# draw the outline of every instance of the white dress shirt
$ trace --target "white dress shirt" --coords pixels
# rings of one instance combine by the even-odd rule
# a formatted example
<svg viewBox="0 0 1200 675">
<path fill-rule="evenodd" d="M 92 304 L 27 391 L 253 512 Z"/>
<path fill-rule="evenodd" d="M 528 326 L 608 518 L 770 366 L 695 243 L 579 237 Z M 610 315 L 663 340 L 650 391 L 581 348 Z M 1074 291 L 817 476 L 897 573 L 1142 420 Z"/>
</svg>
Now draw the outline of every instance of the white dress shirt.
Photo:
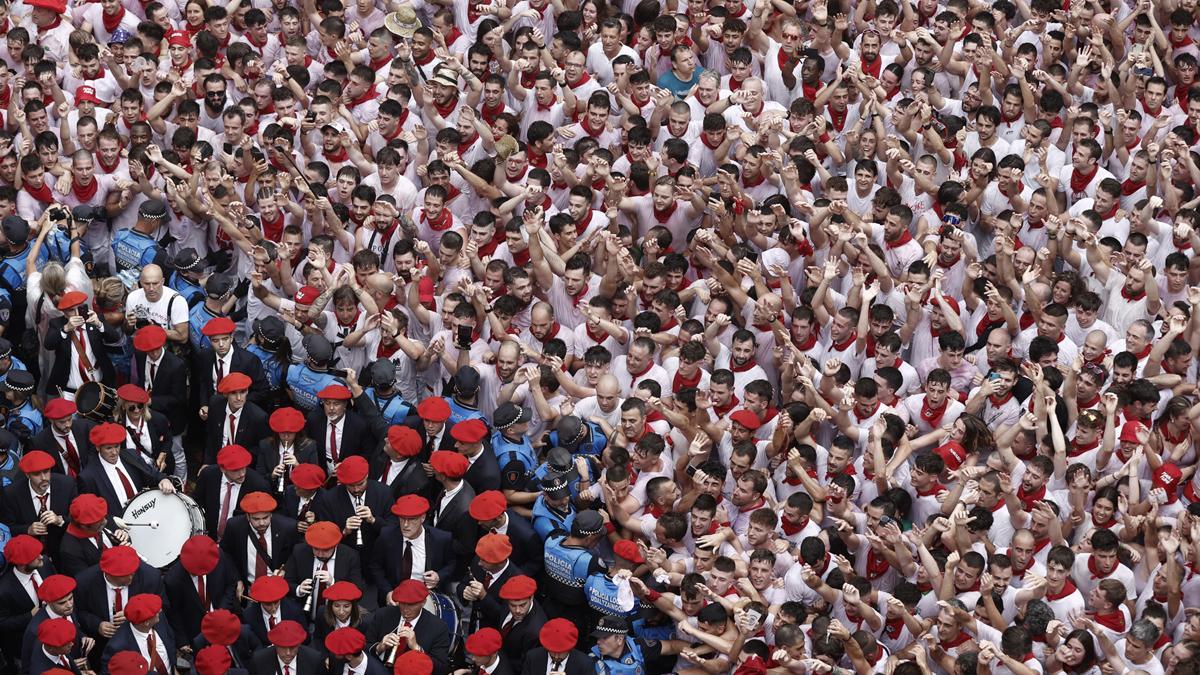
<svg viewBox="0 0 1200 675">
<path fill-rule="evenodd" d="M 144 633 L 131 625 L 132 633 L 138 645 L 139 652 L 149 663 L 153 664 L 153 659 L 150 653 L 148 641 L 151 632 Z M 155 650 L 164 665 L 170 663 L 163 640 L 161 635 L 155 634 Z"/>
<path fill-rule="evenodd" d="M 345 455 L 343 439 L 345 416 L 335 421 L 330 421 L 326 428 L 324 436 L 326 460 L 332 465 L 334 461 L 328 442 L 331 434 L 331 432 L 336 440 L 336 446 L 338 455 L 337 460 L 340 462 Z"/>
<path fill-rule="evenodd" d="M 249 580 L 252 584 L 255 579 L 255 572 L 258 556 L 258 550 L 256 547 L 258 536 L 257 532 L 251 527 L 249 531 L 247 549 L 247 568 Z M 272 542 L 270 525 L 263 533 L 263 537 L 265 541 L 265 552 L 268 557 L 271 555 L 271 550 Z M 270 563 L 268 559 L 267 564 L 268 570 L 270 567 Z"/>
<path fill-rule="evenodd" d="M 70 365 L 68 372 L 67 388 L 71 390 L 76 389 L 86 381 L 99 381 L 99 374 L 96 367 L 96 358 L 87 335 L 86 327 L 71 331 L 68 323 L 64 327 L 63 334 L 70 344 Z M 73 338 L 73 334 L 78 335 L 78 331 L 82 331 L 82 342 L 88 363 L 92 366 L 91 370 L 84 373 L 81 368 L 78 346 Z"/>
<path fill-rule="evenodd" d="M 231 348 L 224 357 L 217 356 L 214 352 L 214 365 L 212 373 L 214 380 L 214 385 L 218 385 L 222 377 L 230 374 L 231 370 L 231 364 L 233 349 Z"/>
<path fill-rule="evenodd" d="M 235 438 L 236 430 L 240 428 L 241 422 L 241 416 L 245 406 L 236 410 L 226 410 L 225 418 L 222 422 L 223 446 L 235 444 Z M 230 425 L 230 417 L 232 416 L 234 424 Z"/>
<path fill-rule="evenodd" d="M 405 538 L 403 542 L 411 546 L 412 556 L 411 578 L 421 580 L 426 569 L 426 540 L 424 528 L 422 528 L 419 535 L 413 539 L 409 539 Z M 400 552 L 401 558 L 403 555 L 403 545 Z"/>
<path fill-rule="evenodd" d="M 39 603 L 37 592 L 34 586 L 34 581 L 39 585 L 44 581 L 39 572 L 36 570 L 29 574 L 25 574 L 14 567 L 14 574 L 18 581 L 30 596 L 30 597 L 36 607 Z"/>
<path fill-rule="evenodd" d="M 451 500 L 462 490 L 465 481 L 460 481 L 457 486 L 443 495 L 439 503 L 437 514 L 438 518 L 440 519 L 442 513 Z"/>
<path fill-rule="evenodd" d="M 101 459 L 100 463 L 114 490 L 120 504 L 124 507 L 132 497 L 127 496 L 124 486 L 120 478 L 119 473 L 124 474 L 133 490 L 134 496 L 137 494 L 138 488 L 131 475 L 119 458 L 116 463 L 110 463 Z"/>
<path fill-rule="evenodd" d="M 157 370 L 161 365 L 163 358 L 161 354 L 157 360 L 146 359 L 143 376 L 144 380 L 144 389 L 151 393 L 154 383 L 154 379 L 157 374 Z M 165 349 L 163 353 L 165 354 Z"/>
</svg>

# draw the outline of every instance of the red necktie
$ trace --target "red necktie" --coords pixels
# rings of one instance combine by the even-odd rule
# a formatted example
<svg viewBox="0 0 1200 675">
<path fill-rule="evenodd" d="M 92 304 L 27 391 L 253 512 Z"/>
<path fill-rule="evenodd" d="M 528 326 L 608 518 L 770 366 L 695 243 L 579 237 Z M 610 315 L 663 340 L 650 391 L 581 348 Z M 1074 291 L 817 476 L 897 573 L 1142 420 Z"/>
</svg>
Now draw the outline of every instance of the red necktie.
<svg viewBox="0 0 1200 675">
<path fill-rule="evenodd" d="M 511 617 L 503 624 L 501 631 L 502 639 L 506 639 L 509 633 L 515 625 L 515 619 Z"/>
<path fill-rule="evenodd" d="M 486 573 L 482 585 L 485 594 L 487 593 L 493 581 L 493 577 L 494 575 L 490 573 Z"/>
<path fill-rule="evenodd" d="M 236 443 L 236 415 L 232 413 L 229 416 L 229 443 L 231 444 Z"/>
<path fill-rule="evenodd" d="M 217 539 L 222 538 L 230 510 L 230 504 L 232 500 L 232 492 L 234 485 L 232 482 L 227 483 L 225 492 L 221 502 L 220 514 L 217 526 Z"/>
<path fill-rule="evenodd" d="M 149 380 L 146 384 L 146 388 L 148 393 L 152 390 L 153 386 L 156 376 L 156 365 L 152 363 L 150 365 L 150 373 Z"/>
<path fill-rule="evenodd" d="M 266 556 L 267 552 L 267 542 L 263 533 L 259 533 L 258 536 L 259 549 L 256 553 L 255 574 L 256 579 L 267 575 L 268 569 Z"/>
<path fill-rule="evenodd" d="M 66 669 L 71 670 L 71 666 L 68 660 L 65 655 L 60 655 L 59 662 L 62 667 Z"/>
<path fill-rule="evenodd" d="M 89 360 L 86 353 L 86 339 L 83 327 L 81 327 L 75 331 L 75 345 L 78 356 L 78 365 L 80 372 L 81 382 L 86 383 L 91 381 L 90 373 L 92 369 L 92 365 Z"/>
<path fill-rule="evenodd" d="M 63 437 L 65 443 L 66 457 L 68 472 L 72 478 L 77 477 L 80 469 L 80 460 L 78 452 L 71 439 L 71 432 Z"/>
<path fill-rule="evenodd" d="M 197 575 L 197 592 L 201 606 L 206 613 L 209 609 L 209 604 L 207 596 L 205 577 L 204 575 Z"/>
<path fill-rule="evenodd" d="M 48 508 L 48 504 L 49 494 L 39 495 L 37 497 L 39 504 L 37 514 L 38 516 L 42 515 Z"/>
<path fill-rule="evenodd" d="M 223 363 L 219 356 L 216 360 L 217 380 L 218 385 L 224 377 L 224 372 Z"/>
<path fill-rule="evenodd" d="M 115 615 L 123 611 L 123 601 L 122 594 L 123 588 L 118 587 L 114 589 L 114 596 L 112 610 L 112 614 Z"/>
<path fill-rule="evenodd" d="M 157 649 L 157 641 L 153 630 L 148 634 L 147 645 L 151 658 L 151 670 L 161 675 L 170 675 L 170 671 L 166 667 Z"/>
<path fill-rule="evenodd" d="M 272 617 L 268 617 L 268 621 L 269 629 L 273 629 L 277 626 L 277 621 L 275 617 L 271 616 Z"/>
<path fill-rule="evenodd" d="M 330 429 L 329 447 L 331 460 L 334 464 L 338 463 L 338 454 L 336 430 L 336 424 L 331 422 Z"/>
<path fill-rule="evenodd" d="M 30 580 L 35 596 L 37 596 L 40 586 L 40 585 L 37 579 L 37 573 L 35 572 L 30 575 Z"/>
<path fill-rule="evenodd" d="M 119 466 L 115 468 L 126 495 L 126 500 L 132 499 L 135 495 L 135 491 L 128 477 L 126 476 L 124 471 Z"/>
<path fill-rule="evenodd" d="M 290 669 L 289 665 L 285 664 L 284 667 L 284 675 L 291 675 Z"/>
</svg>

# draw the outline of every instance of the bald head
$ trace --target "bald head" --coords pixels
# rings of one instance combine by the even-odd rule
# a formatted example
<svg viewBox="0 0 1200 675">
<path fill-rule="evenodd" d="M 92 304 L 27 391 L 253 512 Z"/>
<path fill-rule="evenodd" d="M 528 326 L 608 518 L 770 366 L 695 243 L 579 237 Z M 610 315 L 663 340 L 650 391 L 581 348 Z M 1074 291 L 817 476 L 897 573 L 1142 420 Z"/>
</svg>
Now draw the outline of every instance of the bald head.
<svg viewBox="0 0 1200 675">
<path fill-rule="evenodd" d="M 599 378 L 595 389 L 598 407 L 605 413 L 610 413 L 617 409 L 621 402 L 620 399 L 621 387 L 616 377 L 610 374 L 605 374 Z"/>
<path fill-rule="evenodd" d="M 157 264 L 151 264 L 144 267 L 140 276 L 140 285 L 148 301 L 152 303 L 157 302 L 162 299 L 163 291 L 163 271 Z"/>
<path fill-rule="evenodd" d="M 366 280 L 366 284 L 371 291 L 382 296 L 391 295 L 394 291 L 394 284 L 391 275 L 381 272 L 377 272 L 368 276 Z"/>
</svg>

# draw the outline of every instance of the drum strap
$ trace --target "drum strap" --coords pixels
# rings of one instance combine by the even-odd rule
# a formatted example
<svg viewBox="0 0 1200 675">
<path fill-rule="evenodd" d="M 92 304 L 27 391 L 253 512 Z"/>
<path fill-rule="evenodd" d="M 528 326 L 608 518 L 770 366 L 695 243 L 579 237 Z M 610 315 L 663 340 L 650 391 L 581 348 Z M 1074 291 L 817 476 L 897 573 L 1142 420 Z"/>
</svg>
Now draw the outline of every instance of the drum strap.
<svg viewBox="0 0 1200 675">
<path fill-rule="evenodd" d="M 259 559 L 265 560 L 273 562 L 263 546 L 260 542 L 259 537 L 251 529 L 251 533 L 248 538 L 255 549 Z M 268 567 L 272 566 L 269 562 Z"/>
<path fill-rule="evenodd" d="M 78 364 L 80 368 L 81 379 L 85 382 L 90 381 L 93 365 L 87 354 L 86 345 L 82 336 L 83 331 L 82 327 L 74 331 L 71 331 L 71 340 L 78 354 Z"/>
</svg>

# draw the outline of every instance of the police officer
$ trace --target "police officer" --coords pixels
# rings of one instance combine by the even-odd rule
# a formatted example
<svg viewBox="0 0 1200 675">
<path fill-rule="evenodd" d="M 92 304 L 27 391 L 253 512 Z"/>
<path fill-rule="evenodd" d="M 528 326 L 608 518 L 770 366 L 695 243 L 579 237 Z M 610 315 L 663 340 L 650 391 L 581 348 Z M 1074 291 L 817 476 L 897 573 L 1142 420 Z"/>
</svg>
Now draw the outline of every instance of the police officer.
<svg viewBox="0 0 1200 675">
<path fill-rule="evenodd" d="M 205 298 L 205 290 L 200 284 L 200 278 L 204 269 L 201 258 L 195 249 L 191 247 L 180 249 L 172 261 L 171 266 L 173 270 L 169 280 L 168 285 L 184 297 L 190 307 L 194 307 Z"/>
<path fill-rule="evenodd" d="M 14 355 L 12 344 L 7 339 L 0 337 L 0 382 L 3 382 L 10 372 L 29 370 L 23 361 Z"/>
<path fill-rule="evenodd" d="M 0 262 L 0 315 L 6 326 L 5 333 L 19 340 L 26 330 L 26 309 L 28 305 L 26 290 L 26 262 L 30 252 L 28 241 L 30 230 L 29 224 L 20 216 L 10 215 L 0 221 L 0 228 L 7 243 L 7 250 Z M 39 254 L 37 262 L 40 269 L 48 258 L 44 247 Z M 22 356 L 32 359 L 33 353 L 22 352 Z"/>
<path fill-rule="evenodd" d="M 137 270 L 149 264 L 165 264 L 165 251 L 159 244 L 157 234 L 159 227 L 164 224 L 168 215 L 167 205 L 160 199 L 151 199 L 142 203 L 138 209 L 138 219 L 132 228 L 119 231 L 113 235 L 113 249 L 118 272 Z"/>
<path fill-rule="evenodd" d="M 607 438 L 602 428 L 596 423 L 583 420 L 574 415 L 567 415 L 560 419 L 555 430 L 548 435 L 548 441 L 551 446 L 557 446 L 565 448 L 575 454 L 583 454 L 599 457 L 607 445 Z"/>
<path fill-rule="evenodd" d="M 390 360 L 383 357 L 373 362 L 366 368 L 368 386 L 364 391 L 365 396 L 375 404 L 381 416 L 389 425 L 402 424 L 411 416 L 415 414 L 415 406 L 404 400 L 395 384 L 396 376 L 396 365 Z"/>
<path fill-rule="evenodd" d="M 283 394 L 285 370 L 290 363 L 291 344 L 286 338 L 286 327 L 282 320 L 276 316 L 267 316 L 254 321 L 250 340 L 246 346 L 246 350 L 258 356 L 263 365 L 263 369 L 271 394 L 269 400 L 285 403 L 287 398 Z"/>
<path fill-rule="evenodd" d="M 306 412 L 314 410 L 320 405 L 317 394 L 327 386 L 342 383 L 329 371 L 334 359 L 334 348 L 324 336 L 313 334 L 304 338 L 304 347 L 309 358 L 302 364 L 288 367 L 286 379 L 288 393 L 298 408 Z"/>
<path fill-rule="evenodd" d="M 536 466 L 536 457 L 531 443 L 526 435 L 532 416 L 530 409 L 506 401 L 498 407 L 493 416 L 495 430 L 491 436 L 491 445 L 501 469 L 501 490 L 524 490 Z"/>
<path fill-rule="evenodd" d="M 606 616 L 600 619 L 592 635 L 597 641 L 589 653 L 596 663 L 596 675 L 641 675 L 646 672 L 646 663 L 656 661 L 663 653 L 676 653 L 679 647 L 674 643 L 664 644 L 654 640 L 643 641 L 629 636 L 629 625 L 626 619 L 621 617 Z"/>
<path fill-rule="evenodd" d="M 589 489 L 594 483 L 593 471 L 587 455 L 578 455 L 573 458 L 569 450 L 561 447 L 552 447 L 546 454 L 546 460 L 533 471 L 531 479 L 535 485 L 540 485 L 543 480 L 550 476 L 562 476 L 567 483 L 571 498 L 575 499 L 581 491 Z"/>
<path fill-rule="evenodd" d="M 44 424 L 42 413 L 34 406 L 31 398 L 34 392 L 35 382 L 33 375 L 27 371 L 10 371 L 4 381 L 0 383 L 0 387 L 7 401 L 8 413 L 5 427 L 24 444 L 28 443 L 33 436 L 40 432 Z"/>
<path fill-rule="evenodd" d="M 204 300 L 193 305 L 189 300 L 189 338 L 193 348 L 200 350 L 210 346 L 210 341 L 201 331 L 211 319 L 222 316 L 227 316 L 233 305 L 235 300 L 233 293 L 236 283 L 230 275 L 215 273 L 209 276 L 204 285 Z"/>
<path fill-rule="evenodd" d="M 52 231 L 47 234 L 42 246 L 42 250 L 48 260 L 52 260 L 65 265 L 72 259 L 72 244 L 78 242 L 80 246 L 78 256 L 90 273 L 92 268 L 92 253 L 87 247 L 82 245 L 82 239 L 73 239 L 73 235 L 77 235 L 88 231 L 96 216 L 96 211 L 91 205 L 83 204 L 71 208 L 71 219 L 52 221 L 55 226 Z"/>
<path fill-rule="evenodd" d="M 634 596 L 629 580 L 638 566 L 644 564 L 645 560 L 635 542 L 626 538 L 617 542 L 613 547 L 614 557 L 607 569 L 589 576 L 585 584 L 585 591 L 590 608 L 603 616 L 614 616 L 635 618 L 638 613 L 638 604 Z"/>
<path fill-rule="evenodd" d="M 544 569 L 543 604 L 548 617 L 568 618 L 578 626 L 586 626 L 590 617 L 584 587 L 591 574 L 602 573 L 605 568 L 604 561 L 591 551 L 605 533 L 604 521 L 599 513 L 593 510 L 586 510 L 579 513 L 570 526 L 570 532 L 556 532 L 547 539 L 544 552 L 545 565 Z M 566 494 L 565 484 L 561 484 L 560 492 Z"/>
<path fill-rule="evenodd" d="M 477 400 L 480 383 L 480 377 L 478 372 L 473 366 L 464 366 L 458 370 L 451 382 L 450 396 L 448 400 L 451 410 L 451 415 L 447 423 L 451 427 L 460 422 L 469 419 L 479 419 L 487 424 L 487 419 L 477 406 Z"/>
<path fill-rule="evenodd" d="M 536 499 L 532 508 L 533 528 L 544 541 L 554 534 L 568 531 L 576 515 L 566 480 L 558 475 L 551 475 L 542 480 L 540 484 L 542 492 Z"/>
</svg>

